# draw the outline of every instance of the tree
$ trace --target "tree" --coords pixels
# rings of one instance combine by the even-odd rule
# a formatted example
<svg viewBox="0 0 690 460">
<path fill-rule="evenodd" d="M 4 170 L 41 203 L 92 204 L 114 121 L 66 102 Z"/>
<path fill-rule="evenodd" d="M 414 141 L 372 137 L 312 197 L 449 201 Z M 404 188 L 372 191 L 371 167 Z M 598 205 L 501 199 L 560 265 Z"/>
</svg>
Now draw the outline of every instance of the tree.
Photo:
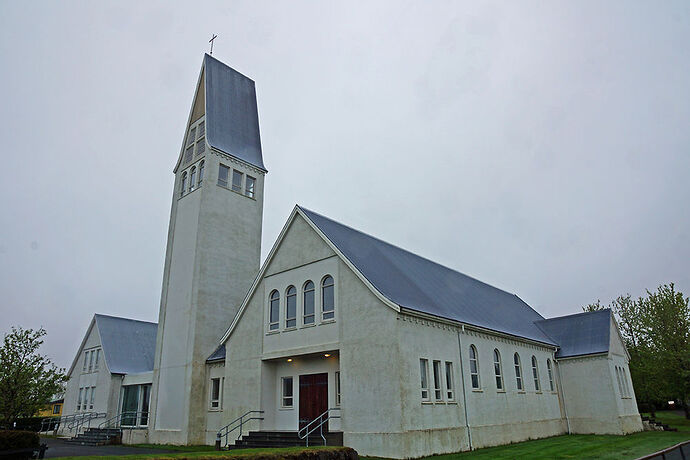
<svg viewBox="0 0 690 460">
<path fill-rule="evenodd" d="M 633 300 L 629 294 L 619 297 L 611 303 L 610 307 L 617 318 L 621 334 L 630 355 L 630 372 L 638 402 L 647 405 L 653 410 L 654 406 L 668 400 L 678 401 L 685 411 L 686 418 L 690 419 L 690 315 L 689 300 L 676 290 L 672 284 L 659 286 L 656 292 L 646 291 L 648 296 Z M 598 301 L 583 307 L 583 311 L 594 311 L 602 309 L 601 303 Z"/>
<path fill-rule="evenodd" d="M 62 385 L 67 379 L 64 369 L 56 367 L 47 356 L 40 355 L 38 351 L 43 342 L 42 337 L 46 335 L 46 331 L 42 328 L 36 330 L 11 327 L 12 331 L 4 336 L 4 341 L 0 351 L 0 424 L 11 426 L 17 418 L 34 416 L 39 409 L 49 402 L 52 396 L 62 391 Z"/>
</svg>

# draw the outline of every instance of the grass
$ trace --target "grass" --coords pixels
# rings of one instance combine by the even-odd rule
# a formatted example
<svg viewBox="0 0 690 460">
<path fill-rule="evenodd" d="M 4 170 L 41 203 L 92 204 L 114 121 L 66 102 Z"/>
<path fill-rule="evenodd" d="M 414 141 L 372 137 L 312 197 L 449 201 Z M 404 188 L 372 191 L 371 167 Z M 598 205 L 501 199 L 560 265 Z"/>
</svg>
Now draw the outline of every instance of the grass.
<svg viewBox="0 0 690 460">
<path fill-rule="evenodd" d="M 624 436 L 608 435 L 566 435 L 518 443 L 510 445 L 479 449 L 471 452 L 433 456 L 434 460 L 480 460 L 489 459 L 504 460 L 520 458 L 539 459 L 597 459 L 616 460 L 633 459 L 659 451 L 684 441 L 690 440 L 690 420 L 686 420 L 683 416 L 670 412 L 657 412 L 657 420 L 678 429 L 678 432 L 663 432 L 653 431 L 636 433 Z"/>
<path fill-rule="evenodd" d="M 248 457 L 252 457 L 258 454 L 269 454 L 295 452 L 299 452 L 305 450 L 337 449 L 339 447 L 326 447 L 320 446 L 307 448 L 302 446 L 282 448 L 267 448 L 239 449 L 228 451 L 215 451 L 212 446 L 187 446 L 187 448 L 198 449 L 195 451 L 182 451 L 177 453 L 142 454 L 109 456 L 91 456 L 61 457 L 60 460 L 134 460 L 153 459 L 162 460 L 187 459 L 204 460 L 208 459 L 212 460 L 223 459 L 242 459 Z M 177 448 L 182 448 L 185 446 L 155 445 L 141 444 L 136 447 L 158 448 L 169 450 L 173 450 Z"/>
</svg>

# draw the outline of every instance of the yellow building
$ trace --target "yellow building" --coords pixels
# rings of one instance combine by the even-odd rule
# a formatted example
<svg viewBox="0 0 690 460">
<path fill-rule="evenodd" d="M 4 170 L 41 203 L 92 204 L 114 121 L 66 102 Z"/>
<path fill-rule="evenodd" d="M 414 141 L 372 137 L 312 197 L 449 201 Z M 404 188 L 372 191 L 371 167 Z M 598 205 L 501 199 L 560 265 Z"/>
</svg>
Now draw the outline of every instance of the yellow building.
<svg viewBox="0 0 690 460">
<path fill-rule="evenodd" d="M 43 409 L 39 411 L 38 416 L 43 417 L 60 417 L 62 414 L 62 410 L 64 402 L 64 397 L 59 399 L 55 399 L 46 405 Z"/>
</svg>

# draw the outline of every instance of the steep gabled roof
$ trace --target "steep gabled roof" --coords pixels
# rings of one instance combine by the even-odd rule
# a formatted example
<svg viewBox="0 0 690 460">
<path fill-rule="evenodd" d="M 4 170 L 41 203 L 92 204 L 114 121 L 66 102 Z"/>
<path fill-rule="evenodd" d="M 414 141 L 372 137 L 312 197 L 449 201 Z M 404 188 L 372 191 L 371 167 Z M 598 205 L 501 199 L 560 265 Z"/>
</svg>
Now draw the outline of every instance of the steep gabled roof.
<svg viewBox="0 0 690 460">
<path fill-rule="evenodd" d="M 477 280 L 318 214 L 302 207 L 298 207 L 304 214 L 384 297 L 403 308 L 540 342 L 555 345 L 554 341 L 533 323 L 544 318 L 517 296 Z"/>
<path fill-rule="evenodd" d="M 101 344 L 108 369 L 114 374 L 135 374 L 153 371 L 157 329 L 157 323 L 153 323 L 125 318 L 96 314 L 95 320 L 101 339 Z"/>
<path fill-rule="evenodd" d="M 604 309 L 592 312 L 588 312 L 536 321 L 538 327 L 559 344 L 560 348 L 556 354 L 556 358 L 562 358 L 607 353 L 610 345 L 611 309 Z"/>
<path fill-rule="evenodd" d="M 226 355 L 226 350 L 224 342 L 223 344 L 219 345 L 213 353 L 207 358 L 206 362 L 209 363 L 225 361 Z"/>
<path fill-rule="evenodd" d="M 206 129 L 207 141 L 210 146 L 246 162 L 262 170 L 266 170 L 263 162 L 259 128 L 256 94 L 254 81 L 209 55 L 205 53 L 204 60 L 204 67 L 206 112 Z"/>
</svg>

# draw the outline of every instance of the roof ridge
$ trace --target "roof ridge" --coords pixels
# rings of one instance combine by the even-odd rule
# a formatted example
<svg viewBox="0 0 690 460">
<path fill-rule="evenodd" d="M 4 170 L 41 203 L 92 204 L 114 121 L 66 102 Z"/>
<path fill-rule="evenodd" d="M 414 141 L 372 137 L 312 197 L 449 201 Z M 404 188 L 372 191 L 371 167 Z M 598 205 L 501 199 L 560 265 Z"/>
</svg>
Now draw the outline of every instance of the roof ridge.
<svg viewBox="0 0 690 460">
<path fill-rule="evenodd" d="M 207 53 L 203 53 L 205 54 L 204 58 L 212 59 L 212 60 L 230 70 L 246 78 L 251 81 L 255 84 L 257 82 L 250 77 L 239 71 L 222 61 L 218 59 Z"/>
<path fill-rule="evenodd" d="M 442 268 L 459 274 L 491 288 L 516 297 L 522 302 L 529 306 L 529 305 L 516 294 L 497 287 L 472 276 L 437 262 L 426 257 L 386 241 L 382 239 L 330 218 L 319 213 L 306 208 L 296 203 L 297 207 L 306 212 L 315 214 L 320 217 L 328 220 L 351 230 L 378 241 L 382 243 L 400 250 L 431 263 Z"/>
<path fill-rule="evenodd" d="M 142 323 L 158 325 L 158 323 L 154 322 L 136 319 L 117 316 L 104 314 L 96 313 L 93 315 L 96 317 L 100 317 L 116 319 L 129 321 Z"/>
<path fill-rule="evenodd" d="M 536 323 L 544 321 L 548 321 L 553 320 L 568 318 L 585 315 L 596 314 L 604 312 L 612 313 L 612 309 L 608 307 L 602 309 L 577 313 L 549 318 L 541 319 L 543 320 L 533 321 Z"/>
</svg>

